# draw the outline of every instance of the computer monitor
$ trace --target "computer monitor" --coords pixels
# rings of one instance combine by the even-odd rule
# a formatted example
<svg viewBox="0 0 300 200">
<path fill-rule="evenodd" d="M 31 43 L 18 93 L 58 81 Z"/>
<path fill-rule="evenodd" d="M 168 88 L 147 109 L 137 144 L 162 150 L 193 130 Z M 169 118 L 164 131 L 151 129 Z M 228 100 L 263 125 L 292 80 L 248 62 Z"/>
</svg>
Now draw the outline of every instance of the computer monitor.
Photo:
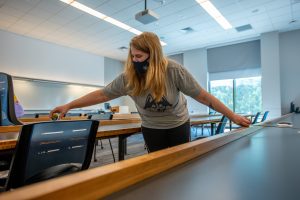
<svg viewBox="0 0 300 200">
<path fill-rule="evenodd" d="M 104 109 L 106 110 L 110 110 L 111 106 L 110 107 L 110 103 L 104 103 Z"/>
</svg>

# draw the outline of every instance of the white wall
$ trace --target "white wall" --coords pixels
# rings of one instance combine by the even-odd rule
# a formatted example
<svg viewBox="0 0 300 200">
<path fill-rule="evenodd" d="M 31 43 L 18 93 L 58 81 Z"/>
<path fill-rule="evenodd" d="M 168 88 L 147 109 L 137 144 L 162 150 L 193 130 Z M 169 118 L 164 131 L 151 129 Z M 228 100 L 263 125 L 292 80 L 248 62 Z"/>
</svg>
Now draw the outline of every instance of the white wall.
<svg viewBox="0 0 300 200">
<path fill-rule="evenodd" d="M 0 71 L 5 72 L 14 76 L 60 81 L 67 82 L 88 84 L 104 86 L 104 57 L 99 56 L 82 51 L 42 41 L 0 30 Z M 49 110 L 58 105 L 64 104 L 93 90 L 97 89 L 97 87 L 82 86 L 71 84 L 63 84 L 39 82 L 32 81 L 14 80 L 14 88 L 15 92 L 23 106 L 27 110 Z M 97 105 L 83 109 L 100 109 Z"/>
<path fill-rule="evenodd" d="M 279 50 L 279 36 L 278 32 L 271 32 L 269 33 L 265 33 L 261 35 L 261 59 L 262 81 L 262 101 L 263 111 L 270 110 L 269 118 L 273 118 L 281 116 L 281 102 L 280 79 L 280 73 Z"/>
<path fill-rule="evenodd" d="M 1 46 L 0 51 L 0 71 L 16 76 L 60 81 L 67 82 L 90 84 L 100 86 L 104 85 L 104 57 L 88 53 L 87 52 L 62 46 L 31 38 L 0 30 L 0 42 Z"/>
<path fill-rule="evenodd" d="M 295 30 L 297 31 L 292 31 L 279 34 L 280 58 L 280 73 L 281 85 L 280 83 L 281 91 L 281 101 L 282 113 L 285 114 L 289 112 L 290 108 L 290 102 L 294 102 L 298 108 L 300 105 L 300 88 L 299 90 L 300 82 L 300 30 Z"/>
<path fill-rule="evenodd" d="M 106 85 L 123 71 L 123 63 L 115 60 L 95 55 L 82 51 L 34 39 L 8 32 L 0 30 L 0 71 L 6 72 L 15 76 L 71 82 L 98 85 Z M 299 65 L 300 61 L 300 30 L 297 30 L 279 34 L 277 33 L 266 33 L 261 35 L 261 64 L 263 104 L 263 110 L 270 110 L 270 116 L 275 117 L 289 112 L 289 102 L 293 101 L 300 107 L 300 93 L 298 87 L 300 83 L 299 79 L 300 69 Z M 183 52 L 183 64 L 205 90 L 208 88 L 207 57 L 207 53 L 206 49 L 197 49 Z M 208 113 L 208 108 L 188 97 L 189 112 Z M 130 98 L 126 97 L 112 102 L 112 105 L 129 105 L 131 111 L 136 111 L 134 103 Z M 36 99 L 30 102 L 29 100 L 24 98 L 25 109 L 42 107 Z M 22 82 L 17 83 L 16 93 L 20 93 L 19 99 L 22 103 L 22 96 L 26 94 L 24 87 L 28 87 L 30 84 L 25 86 Z M 60 103 L 82 94 L 79 92 L 76 94 L 70 94 L 64 99 L 54 100 L 54 102 Z M 40 90 L 36 96 L 46 96 Z M 65 85 L 61 92 L 66 90 L 67 86 Z M 229 76 L 234 74 L 229 72 Z M 256 71 L 254 73 L 261 73 Z M 246 71 L 237 73 L 243 73 Z"/>
<path fill-rule="evenodd" d="M 120 74 L 124 71 L 124 63 L 120 61 L 105 57 L 104 60 L 105 69 L 104 70 L 104 80 L 106 86 L 108 84 L 113 80 Z M 128 96 L 123 96 L 125 97 L 118 98 L 113 100 L 109 102 L 112 105 L 110 106 L 115 106 L 119 105 L 124 106 L 128 106 L 129 108 L 129 112 L 135 112 L 136 110 L 135 104 L 132 99 Z"/>
<path fill-rule="evenodd" d="M 14 87 L 14 91 L 22 105 L 26 111 L 30 110 L 39 111 L 45 110 L 49 110 L 55 107 L 69 102 L 84 95 L 97 89 L 99 89 L 98 87 L 84 86 L 71 84 L 49 83 L 33 81 L 25 80 L 13 80 Z M 93 106 L 82 108 L 85 110 L 96 110 L 100 108 L 97 104 Z M 75 110 L 81 110 L 80 108 Z"/>
<path fill-rule="evenodd" d="M 200 86 L 206 90 L 207 90 L 208 86 L 207 60 L 207 50 L 205 49 L 194 49 L 196 50 L 192 50 L 183 52 L 183 62 L 184 66 L 194 77 L 200 85 Z M 207 114 L 208 112 L 208 107 L 200 103 L 189 97 L 187 97 L 188 103 L 188 108 L 190 113 L 203 113 Z"/>
</svg>

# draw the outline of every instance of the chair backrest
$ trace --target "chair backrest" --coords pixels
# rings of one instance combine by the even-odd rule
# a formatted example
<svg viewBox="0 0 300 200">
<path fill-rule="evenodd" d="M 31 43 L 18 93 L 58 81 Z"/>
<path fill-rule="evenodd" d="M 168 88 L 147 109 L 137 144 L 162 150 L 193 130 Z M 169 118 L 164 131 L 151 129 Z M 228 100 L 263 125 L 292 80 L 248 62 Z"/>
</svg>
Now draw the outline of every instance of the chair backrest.
<svg viewBox="0 0 300 200">
<path fill-rule="evenodd" d="M 113 114 L 111 113 L 104 113 L 102 114 L 90 115 L 89 114 L 88 119 L 99 120 L 111 120 L 113 118 Z"/>
<path fill-rule="evenodd" d="M 21 129 L 16 149 L 10 169 L 8 179 L 6 183 L 6 190 L 13 188 L 17 188 L 26 185 L 75 172 L 81 170 L 87 169 L 89 167 L 93 151 L 93 146 L 98 128 L 99 122 L 94 120 L 79 120 L 75 121 L 56 121 L 46 122 L 24 125 Z"/>
<path fill-rule="evenodd" d="M 50 116 L 49 115 L 49 113 L 45 113 L 47 112 L 43 113 L 35 113 L 35 118 L 46 117 Z"/>
<path fill-rule="evenodd" d="M 82 116 L 82 114 L 80 113 L 67 113 L 66 115 L 67 117 L 78 116 Z"/>
<path fill-rule="evenodd" d="M 254 124 L 258 122 L 258 119 L 261 113 L 259 112 L 258 111 L 254 118 L 252 122 L 252 124 Z"/>
<path fill-rule="evenodd" d="M 25 114 L 19 118 L 22 118 L 20 119 L 25 118 L 35 118 L 36 114 Z"/>
<path fill-rule="evenodd" d="M 223 115 L 217 127 L 215 134 L 219 134 L 224 133 L 225 128 L 226 126 L 227 121 L 228 123 L 228 118 L 227 117 Z"/>
<path fill-rule="evenodd" d="M 210 110 L 209 115 L 216 115 L 218 113 L 215 111 L 211 111 Z"/>
<path fill-rule="evenodd" d="M 264 113 L 262 118 L 261 121 L 262 122 L 264 122 L 266 120 L 269 113 L 269 111 L 265 111 L 265 113 Z"/>
<path fill-rule="evenodd" d="M 14 97 L 13 84 L 12 77 L 9 75 L 5 73 L 0 72 L 0 85 L 1 113 L 1 118 L 0 125 L 4 126 L 11 125 L 21 125 L 22 123 L 17 119 L 14 106 Z"/>
<path fill-rule="evenodd" d="M 84 116 L 95 115 L 100 113 L 97 112 L 88 112 L 90 113 L 85 113 Z"/>
</svg>

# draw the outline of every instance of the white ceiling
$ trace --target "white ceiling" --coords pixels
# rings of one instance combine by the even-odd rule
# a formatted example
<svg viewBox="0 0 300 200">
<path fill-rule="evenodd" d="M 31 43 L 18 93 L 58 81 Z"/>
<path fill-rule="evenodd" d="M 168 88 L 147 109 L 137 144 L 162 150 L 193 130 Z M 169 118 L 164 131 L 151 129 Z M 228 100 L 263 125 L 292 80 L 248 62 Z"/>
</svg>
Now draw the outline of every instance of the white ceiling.
<svg viewBox="0 0 300 200">
<path fill-rule="evenodd" d="M 163 41 L 168 44 L 164 48 L 164 52 L 169 55 L 192 49 L 211 46 L 258 37 L 262 33 L 273 31 L 278 31 L 283 32 L 300 28 L 300 0 L 210 0 L 228 20 L 235 27 L 250 24 L 254 29 L 242 32 L 238 32 L 234 29 L 226 30 L 222 29 L 202 8 L 195 0 L 147 0 L 147 7 L 157 13 L 160 17 L 158 21 L 145 25 L 135 20 L 134 15 L 144 9 L 144 0 L 77 0 L 81 3 L 118 20 L 141 31 L 152 31 L 159 35 Z M 127 47 L 130 39 L 135 35 L 85 13 L 58 0 L 0 0 L 0 29 L 42 40 L 90 52 L 100 55 L 120 60 L 125 60 L 128 52 L 117 49 L 123 46 Z M 190 33 L 184 33 L 179 30 L 190 26 L 194 31 Z M 293 19 L 297 21 L 293 23 L 289 23 Z"/>
</svg>

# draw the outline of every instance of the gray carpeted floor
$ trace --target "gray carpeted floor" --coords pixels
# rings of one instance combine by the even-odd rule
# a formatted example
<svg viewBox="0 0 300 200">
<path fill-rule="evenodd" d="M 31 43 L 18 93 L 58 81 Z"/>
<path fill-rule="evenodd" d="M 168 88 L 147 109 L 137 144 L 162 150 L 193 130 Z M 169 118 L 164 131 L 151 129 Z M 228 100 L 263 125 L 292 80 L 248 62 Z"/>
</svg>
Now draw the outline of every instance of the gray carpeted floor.
<svg viewBox="0 0 300 200">
<path fill-rule="evenodd" d="M 136 134 L 127 138 L 127 154 L 125 155 L 125 159 L 130 159 L 128 158 L 136 157 L 140 155 L 147 154 L 147 151 L 144 146 L 144 140 L 142 134 Z M 95 168 L 93 167 L 101 166 L 113 163 L 113 158 L 108 139 L 103 139 L 102 142 L 103 146 L 103 150 L 102 148 L 101 150 L 100 141 L 98 143 L 96 156 L 97 160 L 95 163 L 94 158 L 93 158 L 91 162 L 90 168 Z M 118 138 L 112 138 L 110 139 L 111 141 L 116 161 L 118 161 Z"/>
</svg>

